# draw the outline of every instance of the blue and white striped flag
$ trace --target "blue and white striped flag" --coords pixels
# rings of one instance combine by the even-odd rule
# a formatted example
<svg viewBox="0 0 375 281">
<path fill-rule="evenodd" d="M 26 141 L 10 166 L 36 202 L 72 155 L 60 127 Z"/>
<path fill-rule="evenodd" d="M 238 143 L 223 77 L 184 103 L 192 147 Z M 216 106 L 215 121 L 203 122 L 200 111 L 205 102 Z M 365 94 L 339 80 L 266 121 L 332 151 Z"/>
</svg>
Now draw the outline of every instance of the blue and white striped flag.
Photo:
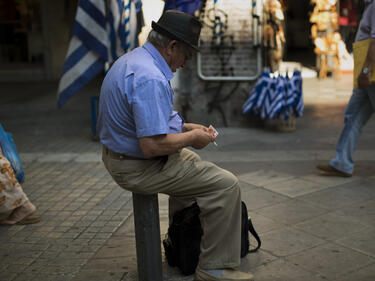
<svg viewBox="0 0 375 281">
<path fill-rule="evenodd" d="M 293 72 L 293 77 L 291 78 L 280 75 L 276 77 L 272 76 L 268 70 L 266 70 L 261 75 L 257 81 L 248 98 L 245 102 L 242 108 L 243 114 L 247 114 L 249 113 L 264 120 L 269 119 L 281 118 L 285 120 L 289 119 L 292 112 L 296 118 L 303 115 L 304 108 L 302 90 L 302 79 L 301 72 L 297 70 Z"/>
<path fill-rule="evenodd" d="M 280 76 L 276 78 L 272 78 L 269 71 L 264 71 L 258 80 L 246 102 L 244 104 L 242 108 L 244 114 L 250 113 L 254 115 L 259 117 L 264 120 L 277 118 L 284 107 L 285 83 L 284 78 Z"/>
<path fill-rule="evenodd" d="M 291 114 L 294 114 L 295 117 L 301 117 L 303 114 L 304 108 L 302 90 L 302 78 L 300 70 L 295 70 L 292 77 L 286 76 L 286 90 L 285 105 L 285 109 L 282 114 L 282 119 L 287 120 L 290 118 Z"/>
<path fill-rule="evenodd" d="M 246 114 L 251 113 L 256 116 L 260 116 L 262 110 L 262 106 L 269 90 L 269 88 L 272 82 L 269 71 L 264 71 L 259 78 L 256 83 L 250 94 L 248 99 L 245 102 L 242 108 L 243 114 Z"/>
<path fill-rule="evenodd" d="M 280 113 L 284 110 L 285 106 L 285 100 L 286 91 L 285 87 L 286 83 L 286 79 L 282 76 L 280 75 L 273 79 L 274 81 L 274 88 L 270 91 L 269 92 L 268 99 L 268 103 L 265 103 L 264 107 L 267 112 L 267 115 L 268 119 L 274 119 L 279 117 Z"/>
<path fill-rule="evenodd" d="M 136 47 L 137 42 L 137 23 L 135 7 L 133 0 L 108 0 L 108 12 L 107 9 L 106 0 L 80 0 L 78 6 L 71 40 L 69 46 L 58 90 L 58 107 L 60 108 L 79 90 L 101 72 L 111 63 L 124 53 Z"/>
</svg>

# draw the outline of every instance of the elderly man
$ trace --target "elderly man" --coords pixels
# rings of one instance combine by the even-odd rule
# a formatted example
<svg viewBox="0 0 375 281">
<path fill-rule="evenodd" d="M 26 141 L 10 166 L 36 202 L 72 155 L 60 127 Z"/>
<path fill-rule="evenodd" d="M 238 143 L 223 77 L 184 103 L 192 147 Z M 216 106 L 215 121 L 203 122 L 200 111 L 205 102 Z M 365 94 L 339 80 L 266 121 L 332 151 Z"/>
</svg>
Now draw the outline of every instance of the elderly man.
<svg viewBox="0 0 375 281">
<path fill-rule="evenodd" d="M 355 84 L 351 98 L 345 112 L 345 125 L 336 148 L 336 156 L 331 160 L 329 164 L 319 164 L 317 167 L 322 175 L 329 176 L 351 177 L 354 169 L 354 163 L 352 158 L 362 129 L 374 112 L 375 108 L 375 81 L 373 80 L 375 73 L 375 0 L 363 0 L 365 3 L 365 8 L 356 36 L 355 42 L 353 45 L 355 70 Z M 368 46 L 368 48 L 364 48 L 361 46 Z"/>
<path fill-rule="evenodd" d="M 173 108 L 174 94 L 169 82 L 178 68 L 182 67 L 197 49 L 201 26 L 200 22 L 192 16 L 181 12 L 171 10 L 164 13 L 156 24 L 154 21 L 146 44 L 119 58 L 110 69 L 103 82 L 100 96 L 98 126 L 100 140 L 103 145 L 103 154 L 102 158 L 106 168 L 117 183 L 126 190 L 143 194 L 163 193 L 169 195 L 169 212 L 170 218 L 178 210 L 197 202 L 201 210 L 200 218 L 204 234 L 201 241 L 201 252 L 194 280 L 253 280 L 252 275 L 232 269 L 240 265 L 241 194 L 237 178 L 231 173 L 218 167 L 210 162 L 202 161 L 198 155 L 186 148 L 190 146 L 200 150 L 216 139 L 213 129 L 197 124 L 185 123 L 183 119 Z"/>
</svg>

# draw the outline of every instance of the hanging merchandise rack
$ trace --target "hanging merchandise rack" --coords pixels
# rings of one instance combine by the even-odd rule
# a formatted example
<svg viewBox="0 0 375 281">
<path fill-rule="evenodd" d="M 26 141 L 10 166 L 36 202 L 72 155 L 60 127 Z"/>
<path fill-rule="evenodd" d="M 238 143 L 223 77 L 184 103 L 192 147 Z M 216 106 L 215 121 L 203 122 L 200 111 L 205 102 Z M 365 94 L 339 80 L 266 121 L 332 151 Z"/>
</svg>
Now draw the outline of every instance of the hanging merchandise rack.
<svg viewBox="0 0 375 281">
<path fill-rule="evenodd" d="M 200 14 L 200 19 L 203 24 L 201 35 L 200 50 L 197 55 L 197 71 L 200 78 L 205 81 L 229 81 L 238 82 L 242 81 L 247 82 L 255 80 L 258 78 L 262 70 L 262 54 L 260 44 L 262 33 L 261 28 L 262 0 L 257 0 L 249 1 L 247 7 L 243 7 L 246 1 L 234 0 L 207 0 L 202 3 Z M 230 7 L 230 9 L 225 9 L 225 7 Z"/>
<path fill-rule="evenodd" d="M 263 38 L 262 42 L 263 48 L 263 67 L 270 68 L 272 72 L 278 71 L 282 60 L 284 50 L 284 46 L 286 42 L 284 33 L 285 27 L 283 7 L 279 0 L 263 0 L 263 29 Z"/>
<path fill-rule="evenodd" d="M 303 95 L 302 90 L 302 80 L 301 71 L 296 68 L 291 76 L 287 70 L 285 74 L 279 73 L 272 73 L 268 70 L 264 71 L 257 81 L 248 98 L 243 105 L 242 110 L 244 114 L 250 114 L 258 117 L 262 120 L 273 120 L 277 119 L 280 121 L 280 125 L 279 129 L 283 131 L 291 131 L 295 130 L 296 118 L 301 117 L 304 111 Z"/>
<path fill-rule="evenodd" d="M 317 64 L 319 71 L 319 79 L 326 78 L 328 72 L 332 72 L 336 78 L 341 78 L 340 55 L 347 50 L 340 48 L 344 43 L 338 30 L 339 28 L 337 8 L 338 3 L 337 0 L 311 0 L 311 3 L 314 4 L 314 9 L 309 21 L 312 23 L 311 32 L 312 38 L 314 41 L 315 47 L 314 51 L 317 56 Z"/>
</svg>

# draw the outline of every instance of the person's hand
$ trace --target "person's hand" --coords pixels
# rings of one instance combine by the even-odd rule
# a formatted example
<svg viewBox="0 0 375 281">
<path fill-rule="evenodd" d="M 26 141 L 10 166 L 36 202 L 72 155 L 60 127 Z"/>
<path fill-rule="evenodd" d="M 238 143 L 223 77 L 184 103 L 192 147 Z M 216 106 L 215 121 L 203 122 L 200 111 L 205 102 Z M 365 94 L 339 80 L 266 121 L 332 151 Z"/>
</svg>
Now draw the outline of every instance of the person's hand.
<svg viewBox="0 0 375 281">
<path fill-rule="evenodd" d="M 370 75 L 368 74 L 360 73 L 359 77 L 358 75 L 358 81 L 357 79 L 358 85 L 358 87 L 361 89 L 365 89 L 370 87 L 371 85 L 370 79 Z"/>
<path fill-rule="evenodd" d="M 183 132 L 190 131 L 196 129 L 201 129 L 205 131 L 209 130 L 208 129 L 208 128 L 202 125 L 193 123 L 185 123 L 183 127 Z"/>
<path fill-rule="evenodd" d="M 205 127 L 205 129 L 194 129 L 193 131 L 195 136 L 195 140 L 192 146 L 193 147 L 196 149 L 201 149 L 208 145 L 209 143 L 214 141 L 216 138 L 213 132 L 212 131 Z"/>
<path fill-rule="evenodd" d="M 211 125 L 208 129 L 208 132 L 214 136 L 216 139 L 215 130 Z"/>
</svg>

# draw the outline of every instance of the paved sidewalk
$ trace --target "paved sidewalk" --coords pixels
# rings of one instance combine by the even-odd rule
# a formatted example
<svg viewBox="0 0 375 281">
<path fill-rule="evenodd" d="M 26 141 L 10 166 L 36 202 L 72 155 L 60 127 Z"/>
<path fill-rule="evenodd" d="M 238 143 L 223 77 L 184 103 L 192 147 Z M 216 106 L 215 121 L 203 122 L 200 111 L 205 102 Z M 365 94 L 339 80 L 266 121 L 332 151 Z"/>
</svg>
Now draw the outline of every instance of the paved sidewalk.
<svg viewBox="0 0 375 281">
<path fill-rule="evenodd" d="M 375 277 L 375 175 L 374 117 L 364 129 L 355 158 L 357 166 L 353 178 L 330 178 L 318 176 L 315 165 L 334 156 L 334 147 L 343 125 L 343 111 L 350 95 L 351 77 L 345 77 L 342 81 L 304 79 L 305 116 L 297 120 L 297 131 L 289 133 L 280 133 L 267 128 L 219 128 L 218 148 L 212 145 L 198 152 L 204 159 L 212 161 L 236 174 L 240 178 L 243 198 L 263 242 L 261 250 L 244 258 L 241 265 L 242 270 L 254 273 L 257 281 L 313 281 L 317 280 L 342 281 L 373 281 Z M 42 218 L 40 223 L 32 225 L 0 226 L 0 281 L 40 280 L 85 281 L 103 281 L 136 280 L 136 261 L 131 194 L 119 188 L 105 171 L 100 159 L 100 144 L 91 140 L 90 96 L 97 95 L 100 83 L 96 81 L 85 88 L 81 95 L 74 98 L 61 110 L 56 110 L 56 83 L 0 84 L 1 92 L 6 94 L 0 95 L 0 120 L 5 129 L 13 133 L 25 170 L 26 180 L 22 187 L 38 208 L 37 214 Z M 183 276 L 175 269 L 163 263 L 165 280 L 193 280 L 193 276 Z M 167 227 L 167 197 L 160 194 L 161 235 L 165 234 Z"/>
</svg>

